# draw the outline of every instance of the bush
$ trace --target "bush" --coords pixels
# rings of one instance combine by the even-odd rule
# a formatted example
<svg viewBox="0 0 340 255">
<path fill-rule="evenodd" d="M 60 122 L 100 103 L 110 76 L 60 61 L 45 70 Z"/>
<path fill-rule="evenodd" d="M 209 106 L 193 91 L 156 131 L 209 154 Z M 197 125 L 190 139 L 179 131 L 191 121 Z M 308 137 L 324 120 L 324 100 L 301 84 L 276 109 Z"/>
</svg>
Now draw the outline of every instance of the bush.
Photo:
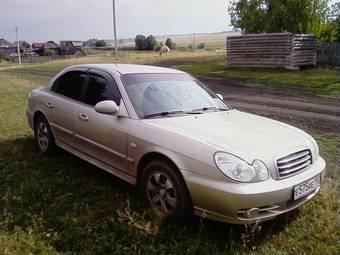
<svg viewBox="0 0 340 255">
<path fill-rule="evenodd" d="M 193 50 L 193 48 L 192 44 L 189 44 L 188 47 L 189 50 Z"/>
<path fill-rule="evenodd" d="M 145 49 L 151 51 L 155 50 L 156 44 L 157 46 L 157 41 L 155 37 L 151 35 L 150 35 L 146 38 L 145 43 Z"/>
<path fill-rule="evenodd" d="M 144 35 L 137 35 L 135 39 L 135 49 L 138 50 L 145 50 L 146 48 L 146 39 Z"/>
<path fill-rule="evenodd" d="M 165 41 L 165 45 L 169 47 L 170 51 L 171 50 L 175 49 L 175 45 L 176 47 L 175 42 L 174 44 L 171 38 L 167 38 L 166 43 Z"/>
<path fill-rule="evenodd" d="M 50 49 L 44 49 L 43 54 L 43 56 L 53 56 L 54 55 L 54 51 Z"/>
<path fill-rule="evenodd" d="M 157 42 L 156 38 L 152 35 L 150 35 L 147 37 L 146 37 L 143 35 L 137 35 L 135 39 L 135 49 L 138 50 L 146 50 L 151 51 L 155 50 L 157 46 Z"/>
<path fill-rule="evenodd" d="M 156 51 L 159 51 L 164 45 L 162 41 L 160 42 L 159 42 L 155 48 Z"/>
<path fill-rule="evenodd" d="M 198 44 L 197 48 L 200 49 L 204 49 L 205 48 L 205 44 L 206 43 L 202 42 Z"/>
<path fill-rule="evenodd" d="M 90 39 L 83 43 L 83 46 L 92 47 L 94 47 L 96 43 L 98 40 L 99 39 L 92 38 L 94 39 Z"/>
<path fill-rule="evenodd" d="M 107 45 L 106 41 L 104 40 L 99 40 L 95 42 L 95 47 L 106 47 Z"/>
</svg>

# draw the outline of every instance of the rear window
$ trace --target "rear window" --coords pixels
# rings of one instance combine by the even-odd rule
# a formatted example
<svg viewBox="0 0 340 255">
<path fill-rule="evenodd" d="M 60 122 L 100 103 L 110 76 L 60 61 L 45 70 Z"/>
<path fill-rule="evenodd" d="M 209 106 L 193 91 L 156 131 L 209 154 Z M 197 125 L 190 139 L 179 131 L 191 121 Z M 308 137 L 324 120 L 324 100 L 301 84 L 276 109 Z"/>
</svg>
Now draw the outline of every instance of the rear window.
<svg viewBox="0 0 340 255">
<path fill-rule="evenodd" d="M 86 74 L 77 71 L 73 71 L 65 74 L 58 78 L 56 82 L 53 87 L 53 91 L 57 93 L 75 100 L 81 101 L 81 95 L 83 86 L 86 78 Z"/>
</svg>

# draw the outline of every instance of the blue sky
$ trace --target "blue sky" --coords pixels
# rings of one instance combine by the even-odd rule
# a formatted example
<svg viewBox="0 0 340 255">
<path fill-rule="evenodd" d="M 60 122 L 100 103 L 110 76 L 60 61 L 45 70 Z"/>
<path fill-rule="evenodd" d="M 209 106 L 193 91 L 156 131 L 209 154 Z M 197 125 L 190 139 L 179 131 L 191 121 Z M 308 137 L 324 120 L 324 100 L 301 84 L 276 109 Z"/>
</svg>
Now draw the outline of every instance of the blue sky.
<svg viewBox="0 0 340 255">
<path fill-rule="evenodd" d="M 5 38 L 14 41 L 15 37 L 14 26 L 20 26 L 20 39 L 35 42 L 51 40 L 85 40 L 91 38 L 102 38 L 107 39 L 112 38 L 112 0 L 36 0 L 32 1 L 14 0 L 1 0 L 0 9 L 0 38 Z M 225 0 L 132 0 L 116 0 L 117 12 L 117 23 L 118 37 L 121 38 L 133 37 L 137 34 L 153 35 L 210 32 L 217 32 L 230 30 L 229 23 L 229 18 L 227 10 L 229 1 Z"/>
</svg>

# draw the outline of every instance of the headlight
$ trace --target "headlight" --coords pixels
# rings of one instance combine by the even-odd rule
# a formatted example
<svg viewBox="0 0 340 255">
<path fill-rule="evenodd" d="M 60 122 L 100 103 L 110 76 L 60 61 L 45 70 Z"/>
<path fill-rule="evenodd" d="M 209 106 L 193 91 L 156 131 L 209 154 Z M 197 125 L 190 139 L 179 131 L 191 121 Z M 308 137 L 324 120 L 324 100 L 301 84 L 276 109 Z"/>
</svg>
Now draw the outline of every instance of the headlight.
<svg viewBox="0 0 340 255">
<path fill-rule="evenodd" d="M 242 182 L 257 182 L 265 180 L 268 178 L 268 170 L 266 166 L 263 162 L 259 160 L 255 160 L 251 166 L 243 160 L 237 157 L 227 153 L 223 152 L 218 152 L 214 154 L 214 159 L 217 166 L 222 172 L 230 178 L 237 181 Z"/>
</svg>

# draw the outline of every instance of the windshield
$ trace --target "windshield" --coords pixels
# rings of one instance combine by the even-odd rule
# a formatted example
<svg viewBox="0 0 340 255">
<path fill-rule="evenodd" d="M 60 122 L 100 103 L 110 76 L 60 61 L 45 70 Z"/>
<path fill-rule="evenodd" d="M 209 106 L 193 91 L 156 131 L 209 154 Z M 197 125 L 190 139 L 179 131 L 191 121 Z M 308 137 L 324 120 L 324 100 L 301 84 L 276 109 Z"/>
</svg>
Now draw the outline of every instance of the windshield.
<svg viewBox="0 0 340 255">
<path fill-rule="evenodd" d="M 142 118 L 161 116 L 167 116 L 171 114 L 179 114 L 200 113 L 210 111 L 227 110 L 231 109 L 209 89 L 191 76 L 184 74 L 129 74 L 122 76 L 122 80 L 128 95 L 139 117 Z"/>
</svg>

